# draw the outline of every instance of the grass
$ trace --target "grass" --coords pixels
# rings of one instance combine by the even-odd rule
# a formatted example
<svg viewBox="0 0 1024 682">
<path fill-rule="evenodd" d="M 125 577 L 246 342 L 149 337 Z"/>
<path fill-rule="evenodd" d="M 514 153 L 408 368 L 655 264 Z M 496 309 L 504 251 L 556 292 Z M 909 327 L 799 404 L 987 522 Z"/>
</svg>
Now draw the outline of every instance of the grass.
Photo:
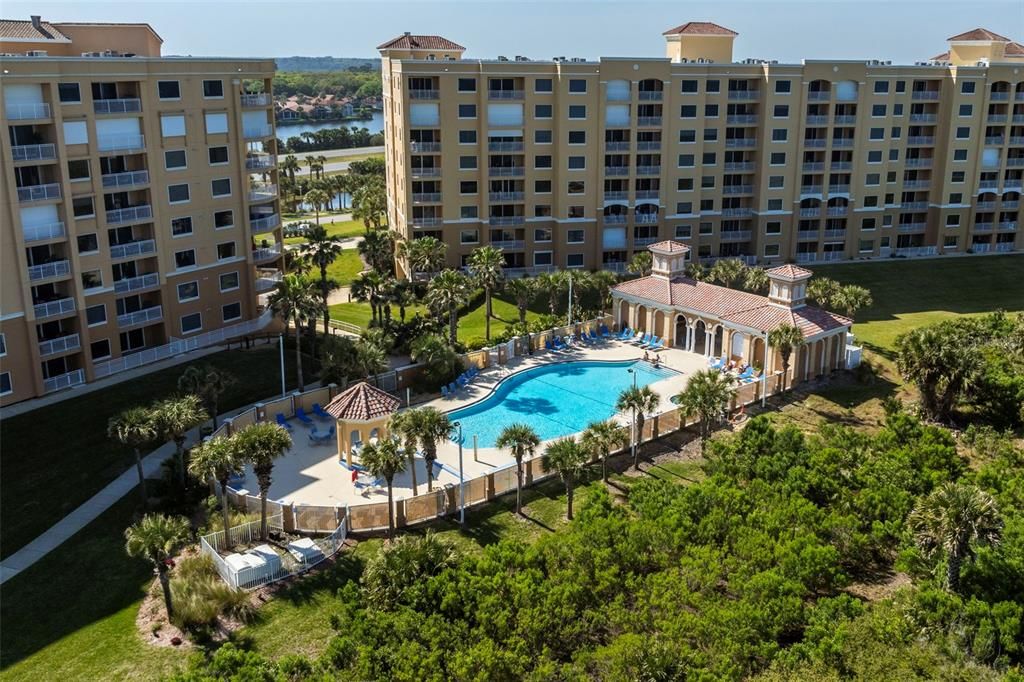
<svg viewBox="0 0 1024 682">
<path fill-rule="evenodd" d="M 365 227 L 362 221 L 358 220 L 348 220 L 342 221 L 324 222 L 324 216 L 321 216 L 321 223 L 325 228 L 329 236 L 335 236 L 343 239 L 357 237 L 362 237 L 365 233 Z M 284 244 L 300 244 L 306 242 L 304 237 L 299 236 L 297 237 L 289 237 L 284 239 Z M 316 217 L 304 214 L 295 214 L 292 219 L 307 219 L 313 223 Z"/>
<path fill-rule="evenodd" d="M 364 267 L 363 263 L 358 253 L 355 249 L 343 250 L 339 257 L 327 267 L 327 276 L 341 285 L 348 285 L 361 273 Z"/>
<path fill-rule="evenodd" d="M 0 483 L 0 513 L 3 519 L 2 556 L 10 555 L 81 504 L 131 466 L 134 461 L 131 452 L 114 444 L 105 436 L 108 418 L 128 407 L 147 404 L 175 393 L 177 380 L 190 364 L 212 365 L 233 375 L 238 382 L 223 395 L 219 409 L 226 412 L 280 392 L 279 357 L 275 347 L 260 347 L 250 351 L 226 351 L 162 370 L 4 420 L 0 440 L 0 467 L 4 471 Z M 294 353 L 285 353 L 289 383 L 294 377 Z"/>
</svg>

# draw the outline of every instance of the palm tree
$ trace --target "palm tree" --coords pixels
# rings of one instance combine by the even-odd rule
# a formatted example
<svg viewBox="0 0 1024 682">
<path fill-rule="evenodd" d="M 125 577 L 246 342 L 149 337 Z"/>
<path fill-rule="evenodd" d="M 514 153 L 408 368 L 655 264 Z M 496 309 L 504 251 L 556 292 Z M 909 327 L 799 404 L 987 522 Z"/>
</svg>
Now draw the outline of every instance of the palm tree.
<svg viewBox="0 0 1024 682">
<path fill-rule="evenodd" d="M 211 416 L 213 421 L 213 428 L 217 429 L 217 419 L 219 402 L 222 395 L 237 382 L 233 375 L 211 364 L 201 365 L 190 365 L 178 380 L 177 387 L 180 393 L 199 395 L 204 407 Z"/>
<path fill-rule="evenodd" d="M 611 297 L 610 292 L 612 287 L 618 283 L 618 278 L 615 273 L 608 270 L 599 270 L 591 274 L 591 285 L 597 290 L 599 303 L 601 307 L 602 312 L 611 305 Z"/>
<path fill-rule="evenodd" d="M 328 234 L 324 227 L 317 225 L 306 236 L 306 241 L 300 249 L 300 253 L 320 270 L 320 284 L 323 312 L 324 336 L 328 335 L 330 315 L 328 308 L 328 300 L 330 289 L 330 281 L 327 275 L 327 268 L 342 254 L 343 249 L 339 238 Z"/>
<path fill-rule="evenodd" d="M 353 218 L 363 221 L 367 233 L 380 228 L 387 213 L 387 203 L 386 186 L 382 177 L 370 176 L 363 181 L 353 195 Z"/>
<path fill-rule="evenodd" d="M 295 328 L 297 380 L 299 392 L 304 391 L 304 383 L 302 365 L 301 340 L 301 333 L 303 322 L 307 319 L 315 301 L 313 290 L 315 283 L 299 275 L 287 274 L 281 280 L 269 298 L 270 307 L 284 322 L 286 326 L 291 322 Z"/>
<path fill-rule="evenodd" d="M 392 232 L 385 230 L 376 230 L 365 235 L 363 239 L 356 245 L 360 255 L 372 268 L 384 275 L 391 275 L 394 270 L 394 238 Z"/>
<path fill-rule="evenodd" d="M 295 184 L 295 175 L 300 169 L 300 165 L 296 157 L 289 153 L 284 159 L 279 162 L 279 170 L 285 172 L 292 184 Z"/>
<path fill-rule="evenodd" d="M 637 251 L 634 255 L 627 268 L 629 272 L 642 276 L 646 276 L 650 274 L 653 264 L 653 255 L 648 251 Z"/>
<path fill-rule="evenodd" d="M 347 208 L 345 201 L 345 195 L 351 196 L 354 186 L 353 177 L 346 173 L 343 173 L 333 176 L 332 181 L 333 187 L 339 199 L 339 210 L 343 211 Z"/>
<path fill-rule="evenodd" d="M 542 466 L 545 472 L 556 471 L 565 486 L 567 495 L 567 518 L 570 522 L 573 518 L 573 504 L 575 483 L 584 470 L 588 460 L 588 452 L 571 436 L 556 441 L 548 446 L 545 451 L 546 457 L 542 462 Z"/>
<path fill-rule="evenodd" d="M 833 298 L 841 286 L 834 280 L 823 277 L 815 277 L 808 281 L 806 292 L 806 297 L 818 305 L 824 307 L 830 306 Z"/>
<path fill-rule="evenodd" d="M 746 273 L 747 267 L 743 261 L 734 258 L 730 258 L 716 261 L 710 271 L 711 278 L 726 287 L 733 288 L 737 282 L 743 280 Z"/>
<path fill-rule="evenodd" d="M 324 177 L 324 167 L 327 162 L 327 157 L 321 154 L 316 156 L 316 161 L 318 173 L 318 178 Z"/>
<path fill-rule="evenodd" d="M 471 289 L 468 278 L 458 271 L 449 269 L 443 271 L 428 283 L 427 300 L 429 305 L 436 311 L 447 311 L 449 318 L 449 332 L 450 342 L 453 346 L 457 343 L 458 321 L 458 308 L 467 302 L 471 293 Z"/>
<path fill-rule="evenodd" d="M 382 477 L 386 480 L 388 495 L 388 536 L 389 540 L 394 536 L 393 482 L 394 476 L 405 470 L 405 458 L 396 441 L 390 438 L 385 438 L 376 443 L 369 442 L 364 444 L 360 452 L 360 461 L 374 477 Z"/>
<path fill-rule="evenodd" d="M 833 295 L 830 301 L 831 306 L 838 309 L 846 316 L 850 318 L 860 309 L 873 305 L 873 299 L 869 290 L 863 287 L 855 285 L 846 285 L 839 288 Z"/>
<path fill-rule="evenodd" d="M 655 411 L 660 403 L 660 397 L 648 386 L 633 386 L 621 391 L 616 403 L 616 410 L 620 412 L 632 411 L 635 430 L 633 444 L 633 466 L 635 470 L 639 470 L 639 445 L 643 437 L 643 428 L 646 419 L 646 415 Z"/>
<path fill-rule="evenodd" d="M 316 225 L 320 226 L 320 214 L 321 208 L 329 202 L 329 195 L 321 189 L 312 189 L 305 194 L 304 200 L 307 204 L 311 205 L 315 213 L 316 219 Z"/>
<path fill-rule="evenodd" d="M 305 162 L 308 168 L 309 172 L 309 177 L 312 181 L 316 163 L 316 157 L 310 154 L 305 156 Z"/>
<path fill-rule="evenodd" d="M 147 514 L 138 522 L 126 529 L 125 533 L 127 554 L 132 557 L 143 557 L 149 559 L 158 577 L 163 593 L 166 613 L 169 620 L 173 617 L 173 609 L 169 575 L 170 566 L 168 559 L 187 541 L 189 533 L 189 524 L 186 518 L 179 516 L 172 517 L 161 514 Z"/>
<path fill-rule="evenodd" d="M 709 279 L 709 275 L 704 265 L 699 261 L 693 261 L 685 266 L 685 273 L 687 277 L 696 281 L 706 281 Z"/>
<path fill-rule="evenodd" d="M 176 451 L 175 461 L 178 470 L 180 487 L 185 490 L 185 482 L 186 466 L 183 448 L 188 431 L 203 424 L 209 418 L 202 406 L 200 398 L 194 395 L 187 395 L 182 397 L 170 398 L 156 403 L 151 410 L 153 423 L 159 438 L 163 440 L 171 440 L 175 443 Z"/>
<path fill-rule="evenodd" d="M 606 484 L 608 480 L 607 465 L 607 459 L 612 451 L 626 446 L 629 441 L 628 435 L 623 428 L 610 419 L 605 421 L 592 423 L 583 432 L 581 438 L 581 445 L 589 456 L 599 458 L 601 462 L 602 474 L 602 479 Z"/>
<path fill-rule="evenodd" d="M 418 434 L 415 423 L 419 414 L 417 410 L 409 409 L 395 413 L 388 419 L 388 431 L 400 438 L 405 452 L 408 457 L 410 470 L 413 495 L 418 495 L 415 456 L 416 455 Z"/>
<path fill-rule="evenodd" d="M 356 346 L 356 363 L 362 373 L 368 378 L 372 376 L 374 380 L 374 385 L 379 385 L 378 375 L 387 369 L 388 365 L 388 354 L 380 345 L 363 341 Z"/>
<path fill-rule="evenodd" d="M 523 471 L 522 467 L 524 455 L 528 454 L 532 457 L 541 440 L 533 428 L 526 424 L 520 423 L 514 423 L 502 429 L 494 445 L 499 448 L 507 448 L 511 450 L 516 462 L 517 483 L 515 513 L 521 516 L 521 494 L 523 478 Z"/>
<path fill-rule="evenodd" d="M 685 389 L 674 398 L 681 416 L 684 420 L 692 416 L 698 416 L 702 456 L 705 452 L 707 442 L 709 438 L 713 421 L 725 411 L 736 394 L 733 376 L 713 369 L 706 369 L 695 372 L 688 381 Z"/>
<path fill-rule="evenodd" d="M 418 410 L 415 420 L 415 429 L 422 451 L 427 473 L 427 483 L 428 491 L 432 491 L 433 473 L 433 464 L 437 459 L 437 444 L 443 440 L 451 437 L 453 426 L 447 414 L 443 413 L 432 407 L 425 407 Z"/>
<path fill-rule="evenodd" d="M 786 390 L 788 374 L 792 352 L 804 344 L 804 337 L 802 331 L 790 324 L 783 324 L 768 332 L 768 346 L 778 351 L 781 357 L 783 370 L 782 383 L 782 391 Z M 767 371 L 767 359 L 766 357 L 764 371 Z"/>
<path fill-rule="evenodd" d="M 753 267 L 747 269 L 743 282 L 743 285 L 746 290 L 756 293 L 762 293 L 767 291 L 770 283 L 769 278 L 765 269 L 761 267 Z"/>
<path fill-rule="evenodd" d="M 947 482 L 920 501 L 908 517 L 908 523 L 920 548 L 928 558 L 940 552 L 946 555 L 946 579 L 949 590 L 958 592 L 961 567 L 964 561 L 974 557 L 973 547 L 979 545 L 996 545 L 1001 541 L 1002 522 L 995 501 L 988 493 L 973 485 L 961 482 Z"/>
<path fill-rule="evenodd" d="M 479 286 L 484 289 L 485 297 L 485 339 L 490 342 L 490 323 L 493 316 L 492 301 L 493 292 L 501 287 L 504 277 L 504 258 L 502 250 L 491 246 L 487 246 L 476 249 L 471 255 L 468 263 L 474 279 Z"/>
<path fill-rule="evenodd" d="M 549 311 L 552 316 L 557 315 L 557 305 L 558 299 L 562 292 L 566 291 L 568 284 L 568 278 L 564 271 L 558 271 L 556 272 L 545 272 L 537 276 L 536 281 L 539 290 L 547 293 L 549 301 Z"/>
<path fill-rule="evenodd" d="M 938 420 L 946 420 L 957 399 L 969 384 L 980 368 L 981 360 L 970 344 L 964 343 L 934 327 L 924 326 L 899 335 L 896 340 L 897 366 L 903 379 L 914 383 L 920 392 L 922 409 L 927 417 Z"/>
<path fill-rule="evenodd" d="M 230 511 L 227 494 L 228 480 L 243 468 L 244 463 L 236 437 L 218 437 L 208 439 L 192 450 L 189 466 L 190 474 L 203 481 L 214 480 L 220 485 L 222 517 L 224 529 L 226 546 L 231 548 L 230 527 Z"/>
<path fill-rule="evenodd" d="M 444 265 L 446 260 L 447 244 L 434 237 L 427 236 L 410 240 L 402 240 L 397 245 L 397 252 L 400 257 L 407 259 L 411 273 L 430 273 L 439 272 Z"/>
<path fill-rule="evenodd" d="M 527 314 L 529 306 L 535 298 L 538 290 L 537 284 L 536 280 L 528 277 L 521 277 L 523 278 L 511 279 L 505 284 L 505 290 L 515 300 L 518 312 L 520 325 L 525 325 L 527 321 Z"/>
<path fill-rule="evenodd" d="M 267 422 L 258 422 L 242 429 L 232 437 L 238 440 L 238 450 L 243 460 L 251 464 L 259 486 L 261 502 L 261 539 L 266 540 L 268 536 L 267 523 L 267 496 L 272 482 L 271 475 L 275 459 L 284 455 L 291 448 L 292 440 L 288 432 L 278 424 Z"/>
<path fill-rule="evenodd" d="M 122 445 L 133 449 L 144 510 L 148 505 L 148 498 L 141 456 L 141 448 L 153 442 L 158 437 L 152 413 L 149 409 L 142 407 L 133 407 L 123 411 L 109 420 L 107 431 L 108 438 L 116 441 Z"/>
</svg>

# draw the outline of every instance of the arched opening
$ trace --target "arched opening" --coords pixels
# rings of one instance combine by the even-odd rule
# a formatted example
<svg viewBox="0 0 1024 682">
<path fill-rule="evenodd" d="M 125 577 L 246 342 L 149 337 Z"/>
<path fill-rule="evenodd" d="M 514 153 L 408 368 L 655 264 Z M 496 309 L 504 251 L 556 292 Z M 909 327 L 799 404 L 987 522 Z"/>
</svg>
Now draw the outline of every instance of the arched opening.
<svg viewBox="0 0 1024 682">
<path fill-rule="evenodd" d="M 647 318 L 648 312 L 646 307 L 642 305 L 636 305 L 636 315 L 634 325 L 635 328 L 645 331 L 647 331 Z"/>
<path fill-rule="evenodd" d="M 717 325 L 714 331 L 712 352 L 711 354 L 716 357 L 721 357 L 723 352 L 725 332 L 724 328 L 720 325 Z"/>
<path fill-rule="evenodd" d="M 810 97 L 810 99 L 825 99 L 830 95 L 831 89 L 831 81 L 820 79 L 812 80 L 808 85 L 808 92 L 813 93 Z"/>
<path fill-rule="evenodd" d="M 706 326 L 703 320 L 698 320 L 694 326 L 694 337 L 693 352 L 703 355 L 706 355 L 707 340 L 706 337 Z"/>
<path fill-rule="evenodd" d="M 654 316 L 654 323 L 652 333 L 653 333 L 662 338 L 668 335 L 667 315 L 661 310 L 656 310 Z"/>
<path fill-rule="evenodd" d="M 688 322 L 684 315 L 677 315 L 675 325 L 674 346 L 685 349 L 686 347 L 688 336 Z"/>
<path fill-rule="evenodd" d="M 763 338 L 758 336 L 753 338 L 751 342 L 751 356 L 750 363 L 764 369 L 765 367 L 765 346 Z"/>
<path fill-rule="evenodd" d="M 353 448 L 354 447 L 362 443 L 362 439 L 361 432 L 357 429 L 355 429 L 350 432 L 349 437 L 349 442 Z"/>
<path fill-rule="evenodd" d="M 744 349 L 744 344 L 747 338 L 746 334 L 739 332 L 733 332 L 732 337 L 730 351 L 730 358 L 742 358 Z"/>
<path fill-rule="evenodd" d="M 638 91 L 640 95 L 640 99 L 660 99 L 660 95 L 663 90 L 663 81 L 659 79 L 645 79 L 638 82 Z M 644 93 L 657 93 L 657 95 L 649 95 Z"/>
<path fill-rule="evenodd" d="M 370 432 L 368 441 L 372 442 L 376 442 L 380 436 L 380 432 L 379 428 L 375 427 Z"/>
<path fill-rule="evenodd" d="M 631 326 L 630 319 L 630 304 L 624 300 L 619 302 L 619 309 L 618 320 L 620 325 L 620 329 Z"/>
</svg>

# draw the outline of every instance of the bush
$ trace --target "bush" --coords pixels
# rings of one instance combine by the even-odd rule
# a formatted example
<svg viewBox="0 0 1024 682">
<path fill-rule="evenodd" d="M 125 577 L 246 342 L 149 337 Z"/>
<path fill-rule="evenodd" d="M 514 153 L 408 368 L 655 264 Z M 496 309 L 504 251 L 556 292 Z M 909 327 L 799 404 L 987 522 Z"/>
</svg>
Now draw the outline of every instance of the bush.
<svg viewBox="0 0 1024 682">
<path fill-rule="evenodd" d="M 420 391 L 435 391 L 438 386 L 447 384 L 455 379 L 464 369 L 463 362 L 455 350 L 447 342 L 443 336 L 430 334 L 419 338 L 412 343 L 411 356 L 414 361 L 424 365 L 421 373 L 414 383 L 414 387 Z"/>
<path fill-rule="evenodd" d="M 171 590 L 174 603 L 174 624 L 183 629 L 196 632 L 212 626 L 220 615 L 224 615 L 248 622 L 254 612 L 248 594 L 225 584 L 218 574 L 210 557 L 200 555 L 182 558 L 178 561 L 171 580 Z"/>
</svg>

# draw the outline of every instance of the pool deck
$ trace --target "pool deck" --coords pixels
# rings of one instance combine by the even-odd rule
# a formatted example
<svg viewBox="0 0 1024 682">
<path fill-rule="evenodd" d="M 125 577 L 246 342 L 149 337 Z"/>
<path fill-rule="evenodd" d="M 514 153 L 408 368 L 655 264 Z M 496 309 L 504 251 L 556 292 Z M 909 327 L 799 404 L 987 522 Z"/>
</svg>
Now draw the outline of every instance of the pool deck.
<svg viewBox="0 0 1024 682">
<path fill-rule="evenodd" d="M 351 471 L 339 464 L 335 441 L 325 445 L 311 445 L 306 428 L 296 423 L 293 433 L 294 444 L 290 452 L 275 462 L 269 499 L 298 504 L 338 506 L 386 500 L 386 488 L 369 486 L 357 488 L 351 479 Z M 425 404 L 449 413 L 487 397 L 501 381 L 511 375 L 531 368 L 558 362 L 586 360 L 611 362 L 642 359 L 644 350 L 626 343 L 610 340 L 591 346 L 585 346 L 560 352 L 544 351 L 512 360 L 506 365 L 485 370 L 455 398 L 438 398 Z M 674 409 L 669 398 L 684 389 L 689 375 L 707 366 L 707 359 L 703 356 L 670 347 L 657 353 L 662 365 L 680 373 L 649 385 L 662 397 L 658 412 Z M 472 434 L 466 432 L 463 453 L 464 478 L 468 480 L 514 464 L 514 459 L 508 451 L 495 448 L 472 448 Z M 435 481 L 443 485 L 459 483 L 459 448 L 455 442 L 445 441 L 438 446 L 438 461 L 441 470 Z M 407 471 L 396 476 L 393 489 L 395 500 L 412 496 L 411 474 Z M 426 473 L 423 460 L 416 458 L 419 494 L 425 492 Z M 251 494 L 257 494 L 254 477 L 250 469 L 247 473 L 247 488 Z M 628 426 L 628 417 L 619 414 L 614 419 Z M 537 450 L 538 455 L 544 451 L 546 440 Z"/>
</svg>

